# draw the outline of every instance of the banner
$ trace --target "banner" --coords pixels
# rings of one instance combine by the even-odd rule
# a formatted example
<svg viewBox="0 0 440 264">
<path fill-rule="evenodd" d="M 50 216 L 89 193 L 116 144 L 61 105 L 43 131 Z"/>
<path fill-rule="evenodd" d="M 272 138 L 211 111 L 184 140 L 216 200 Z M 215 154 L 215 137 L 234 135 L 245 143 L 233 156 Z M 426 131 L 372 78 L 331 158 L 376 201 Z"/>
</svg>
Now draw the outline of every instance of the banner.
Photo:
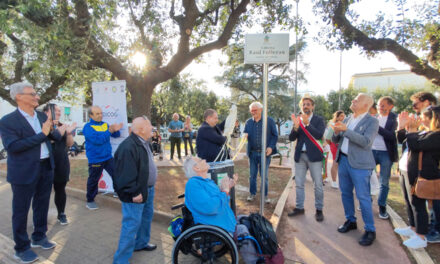
<svg viewBox="0 0 440 264">
<path fill-rule="evenodd" d="M 92 82 L 93 101 L 93 105 L 98 106 L 102 109 L 103 115 L 103 121 L 111 125 L 117 123 L 123 123 L 123 126 L 120 131 L 121 136 L 117 138 L 110 137 L 110 141 L 112 148 L 112 156 L 115 152 L 120 143 L 129 135 L 128 130 L 126 103 L 126 83 L 124 79 L 120 81 Z M 99 186 L 99 191 L 108 192 L 114 192 L 112 180 L 109 174 L 104 170 L 99 181 L 98 188 Z"/>
</svg>

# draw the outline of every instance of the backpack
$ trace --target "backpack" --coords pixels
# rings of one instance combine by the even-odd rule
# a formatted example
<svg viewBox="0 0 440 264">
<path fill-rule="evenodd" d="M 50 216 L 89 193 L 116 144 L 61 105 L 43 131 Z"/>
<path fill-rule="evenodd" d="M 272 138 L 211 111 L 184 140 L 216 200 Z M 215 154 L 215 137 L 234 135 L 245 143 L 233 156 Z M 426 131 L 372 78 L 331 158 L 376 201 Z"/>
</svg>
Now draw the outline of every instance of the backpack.
<svg viewBox="0 0 440 264">
<path fill-rule="evenodd" d="M 240 223 L 245 225 L 248 227 L 249 231 L 253 237 L 257 240 L 263 254 L 273 256 L 277 254 L 278 250 L 278 244 L 275 232 L 270 222 L 263 216 L 257 213 L 252 213 L 247 217 L 243 217 L 240 219 Z"/>
</svg>

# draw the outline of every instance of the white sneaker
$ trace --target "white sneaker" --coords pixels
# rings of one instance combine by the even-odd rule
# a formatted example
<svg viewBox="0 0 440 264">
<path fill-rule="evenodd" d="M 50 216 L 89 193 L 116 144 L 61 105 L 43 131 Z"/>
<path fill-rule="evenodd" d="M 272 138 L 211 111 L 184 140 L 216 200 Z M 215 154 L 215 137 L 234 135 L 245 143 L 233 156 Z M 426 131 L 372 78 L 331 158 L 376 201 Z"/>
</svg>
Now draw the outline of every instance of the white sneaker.
<svg viewBox="0 0 440 264">
<path fill-rule="evenodd" d="M 427 246 L 427 242 L 426 238 L 424 239 L 423 239 L 419 236 L 418 235 L 414 235 L 409 239 L 403 242 L 403 244 L 409 248 L 413 249 L 417 249 L 426 247 Z"/>
<path fill-rule="evenodd" d="M 267 204 L 271 203 L 271 199 L 267 197 L 265 199 L 265 203 Z"/>
<path fill-rule="evenodd" d="M 250 202 L 254 200 L 255 196 L 256 195 L 251 195 L 253 194 L 249 195 L 247 198 L 247 202 L 248 201 Z"/>
<path fill-rule="evenodd" d="M 335 189 L 339 189 L 338 183 L 334 181 L 331 182 L 331 187 Z"/>
<path fill-rule="evenodd" d="M 407 226 L 409 227 L 401 228 L 395 228 L 394 231 L 395 232 L 400 235 L 404 236 L 411 237 L 417 234 L 411 229 L 411 227 Z"/>
</svg>

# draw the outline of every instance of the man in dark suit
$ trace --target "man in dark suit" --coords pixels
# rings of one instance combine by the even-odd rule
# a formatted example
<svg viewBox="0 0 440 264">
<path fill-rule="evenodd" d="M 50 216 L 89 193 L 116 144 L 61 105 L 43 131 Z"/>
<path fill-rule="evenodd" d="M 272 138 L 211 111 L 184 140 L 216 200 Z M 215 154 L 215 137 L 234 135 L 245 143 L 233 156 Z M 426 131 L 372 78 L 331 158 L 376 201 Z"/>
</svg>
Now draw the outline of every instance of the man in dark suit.
<svg viewBox="0 0 440 264">
<path fill-rule="evenodd" d="M 198 130 L 197 134 L 196 143 L 197 153 L 198 157 L 207 161 L 207 162 L 220 161 L 227 159 L 229 155 L 226 150 L 222 150 L 223 146 L 226 141 L 226 137 L 221 134 L 224 129 L 225 122 L 220 123 L 222 124 L 217 125 L 218 121 L 218 116 L 216 111 L 212 109 L 207 109 L 204 114 L 204 121 Z"/>
<path fill-rule="evenodd" d="M 39 97 L 30 83 L 16 83 L 10 86 L 11 98 L 16 101 L 18 108 L 13 112 L 3 117 L 0 121 L 0 132 L 2 136 L 3 144 L 8 153 L 7 164 L 7 179 L 11 186 L 13 195 L 12 204 L 12 227 L 16 253 L 14 257 L 25 263 L 30 263 L 35 261 L 39 258 L 29 247 L 40 247 L 44 249 L 54 248 L 56 244 L 48 240 L 46 236 L 49 202 L 53 179 L 54 161 L 49 137 L 54 140 L 62 140 L 59 131 L 65 130 L 64 125 L 51 132 L 53 127 L 52 120 L 48 118 L 46 114 L 34 110 L 38 105 Z M 30 242 L 27 232 L 27 216 L 32 200 L 34 231 Z"/>
<path fill-rule="evenodd" d="M 305 197 L 304 186 L 306 177 L 307 169 L 309 169 L 312 178 L 314 182 L 315 200 L 315 204 L 316 212 L 315 217 L 316 221 L 320 222 L 324 220 L 323 211 L 323 200 L 324 196 L 323 192 L 322 169 L 323 151 L 319 141 L 323 136 L 326 126 L 323 118 L 313 113 L 315 104 L 313 99 L 305 96 L 301 100 L 299 105 L 303 114 L 296 116 L 292 113 L 292 119 L 294 126 L 289 136 L 290 141 L 297 141 L 294 158 L 295 160 L 295 173 L 296 195 L 296 207 L 287 215 L 294 216 L 304 214 L 304 203 Z"/>
<path fill-rule="evenodd" d="M 390 96 L 386 96 L 379 99 L 378 104 L 378 108 L 379 114 L 377 118 L 379 122 L 379 131 L 373 142 L 372 149 L 376 164 L 379 164 L 380 168 L 380 191 L 378 199 L 379 213 L 379 218 L 388 220 L 389 216 L 386 210 L 386 203 L 389 190 L 389 181 L 391 173 L 391 169 L 394 162 L 396 162 L 398 158 L 397 145 L 397 140 L 395 132 L 397 128 L 397 115 L 391 111 L 394 106 L 394 101 Z"/>
</svg>

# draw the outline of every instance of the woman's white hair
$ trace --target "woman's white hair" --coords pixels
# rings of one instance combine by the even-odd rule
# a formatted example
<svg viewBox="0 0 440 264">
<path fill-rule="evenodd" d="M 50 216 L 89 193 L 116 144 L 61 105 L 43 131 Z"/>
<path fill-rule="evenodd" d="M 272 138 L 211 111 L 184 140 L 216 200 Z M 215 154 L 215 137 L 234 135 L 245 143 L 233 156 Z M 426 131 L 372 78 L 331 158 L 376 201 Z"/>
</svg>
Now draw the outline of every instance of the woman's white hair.
<svg viewBox="0 0 440 264">
<path fill-rule="evenodd" d="M 190 157 L 186 159 L 183 164 L 183 168 L 185 173 L 185 176 L 188 178 L 190 178 L 194 176 L 197 176 L 197 174 L 194 170 L 194 166 L 195 166 L 197 162 L 191 157 Z"/>
<path fill-rule="evenodd" d="M 19 83 L 15 83 L 11 85 L 10 86 L 10 95 L 11 99 L 16 100 L 16 95 L 22 93 L 23 93 L 24 88 L 28 87 L 33 88 L 33 85 L 27 82 L 17 82 Z"/>
<path fill-rule="evenodd" d="M 249 109 L 251 110 L 253 106 L 254 107 L 255 106 L 259 108 L 260 109 L 264 108 L 263 107 L 263 106 L 260 102 L 256 101 L 254 102 L 249 105 Z"/>
</svg>

